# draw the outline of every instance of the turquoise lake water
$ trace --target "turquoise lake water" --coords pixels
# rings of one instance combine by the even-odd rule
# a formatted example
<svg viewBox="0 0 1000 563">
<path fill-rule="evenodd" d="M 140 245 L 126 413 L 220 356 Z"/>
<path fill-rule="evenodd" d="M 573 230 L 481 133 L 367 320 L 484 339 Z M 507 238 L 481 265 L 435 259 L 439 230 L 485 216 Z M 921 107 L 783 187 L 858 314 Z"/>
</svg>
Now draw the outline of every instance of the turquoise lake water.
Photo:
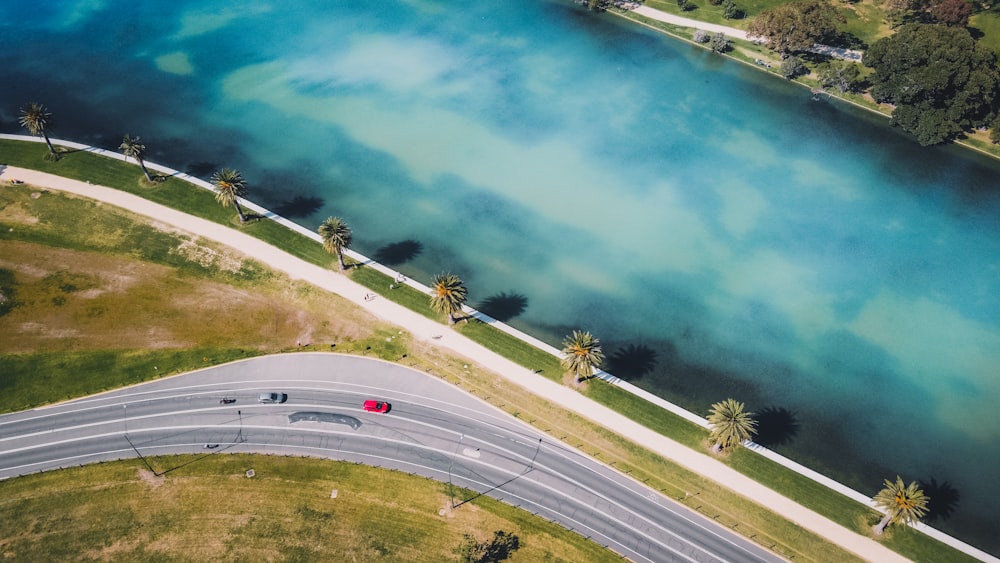
<svg viewBox="0 0 1000 563">
<path fill-rule="evenodd" d="M 330 215 L 343 216 L 355 230 L 355 248 L 425 282 L 439 271 L 452 271 L 468 282 L 470 302 L 555 345 L 574 328 L 588 329 L 604 341 L 612 372 L 704 415 L 712 402 L 733 396 L 764 415 L 772 447 L 872 495 L 886 476 L 948 484 L 960 496 L 932 524 L 998 554 L 1000 530 L 988 511 L 1000 498 L 1000 414 L 1000 165 L 955 148 L 922 148 L 875 116 L 811 96 L 808 90 L 605 15 L 591 14 L 567 2 L 525 0 L 461 4 L 421 0 L 365 2 L 9 1 L 0 4 L 4 88 L 0 90 L 0 131 L 17 132 L 17 108 L 29 101 L 43 101 L 55 115 L 54 136 L 116 149 L 124 132 L 143 137 L 151 160 L 206 177 L 221 166 L 238 167 L 250 183 L 251 198 L 311 228 Z"/>
</svg>

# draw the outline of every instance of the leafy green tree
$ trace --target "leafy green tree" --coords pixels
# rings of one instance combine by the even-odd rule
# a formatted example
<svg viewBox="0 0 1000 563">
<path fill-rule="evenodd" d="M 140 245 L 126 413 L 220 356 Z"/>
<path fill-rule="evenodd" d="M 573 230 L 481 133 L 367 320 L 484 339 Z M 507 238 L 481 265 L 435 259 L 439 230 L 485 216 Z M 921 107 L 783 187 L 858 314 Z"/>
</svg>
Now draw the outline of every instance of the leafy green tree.
<svg viewBox="0 0 1000 563">
<path fill-rule="evenodd" d="M 745 15 L 744 11 L 737 6 L 734 0 L 725 0 L 722 2 L 723 12 L 723 19 L 742 19 Z"/>
<path fill-rule="evenodd" d="M 849 61 L 837 59 L 820 65 L 817 69 L 818 80 L 821 86 L 825 88 L 835 88 L 842 94 L 858 89 L 858 81 L 861 75 L 861 70 L 857 64 Z"/>
<path fill-rule="evenodd" d="M 731 43 L 728 37 L 723 32 L 718 32 L 711 35 L 710 46 L 713 51 L 717 53 L 724 53 L 730 50 L 731 47 Z"/>
<path fill-rule="evenodd" d="M 998 117 L 992 121 L 990 125 L 990 139 L 993 144 L 1000 144 L 1000 117 Z"/>
<path fill-rule="evenodd" d="M 1000 73 L 996 66 L 996 57 L 991 50 L 976 43 L 966 29 L 936 25 L 908 24 L 901 27 L 894 35 L 878 40 L 865 52 L 863 63 L 875 71 L 869 78 L 872 84 L 871 95 L 879 102 L 888 102 L 896 105 L 890 122 L 913 135 L 921 145 L 932 145 L 951 140 L 965 131 L 988 125 L 996 115 L 994 108 L 1000 83 Z"/>
<path fill-rule="evenodd" d="M 573 334 L 564 339 L 562 351 L 564 357 L 561 361 L 562 367 L 573 374 L 576 382 L 593 376 L 594 370 L 601 367 L 605 359 L 599 339 L 595 338 L 590 332 L 573 330 Z"/>
<path fill-rule="evenodd" d="M 492 539 L 480 543 L 471 534 L 465 534 L 462 543 L 456 551 L 462 563 L 496 563 L 507 560 L 520 546 L 519 538 L 512 533 L 500 530 L 496 530 Z"/>
<path fill-rule="evenodd" d="M 708 419 L 711 430 L 711 439 L 713 443 L 713 451 L 717 452 L 734 448 L 752 437 L 756 432 L 756 423 L 751 412 L 744 412 L 745 404 L 729 398 L 723 401 L 712 405 Z"/>
<path fill-rule="evenodd" d="M 809 72 L 803 60 L 796 56 L 792 55 L 783 60 L 779 68 L 780 74 L 787 79 L 793 79 L 798 76 L 806 74 Z"/>
<path fill-rule="evenodd" d="M 152 178 L 144 163 L 144 157 L 146 153 L 146 149 L 145 145 L 141 143 L 139 137 L 132 138 L 126 133 L 119 148 L 127 158 L 134 158 L 140 166 L 144 174 L 147 181 L 152 182 Z"/>
<path fill-rule="evenodd" d="M 435 276 L 430 304 L 433 310 L 448 315 L 449 326 L 456 323 L 456 315 L 462 312 L 462 308 L 467 299 L 467 288 L 459 277 L 450 273 L 442 273 Z"/>
<path fill-rule="evenodd" d="M 696 7 L 688 0 L 677 0 L 677 4 L 680 9 L 685 12 L 689 11 L 694 9 Z"/>
<path fill-rule="evenodd" d="M 917 482 L 912 482 L 906 487 L 901 477 L 897 476 L 896 481 L 884 480 L 885 487 L 877 493 L 874 499 L 875 504 L 886 512 L 881 521 L 871 528 L 876 535 L 881 535 L 888 523 L 914 523 L 927 514 L 927 507 L 930 500 L 918 486 Z"/>
<path fill-rule="evenodd" d="M 747 29 L 747 37 L 763 39 L 767 47 L 775 51 L 783 58 L 792 52 L 810 49 L 815 43 L 824 41 L 833 37 L 837 30 L 837 24 L 847 20 L 831 5 L 824 0 L 801 0 L 787 4 L 783 4 L 762 12 L 751 21 Z"/>
<path fill-rule="evenodd" d="M 347 268 L 343 256 L 343 250 L 349 248 L 352 242 L 352 231 L 345 221 L 338 217 L 329 217 L 319 226 L 318 231 L 321 237 L 324 249 L 331 253 L 336 253 L 338 260 L 341 272 Z"/>
<path fill-rule="evenodd" d="M 33 102 L 21 108 L 20 113 L 19 124 L 28 130 L 32 135 L 43 137 L 48 147 L 51 156 L 55 157 L 57 154 L 48 136 L 48 130 L 52 125 L 52 114 L 41 104 Z"/>
<path fill-rule="evenodd" d="M 247 190 L 245 181 L 240 173 L 234 169 L 224 168 L 214 174 L 212 182 L 216 191 L 215 200 L 225 207 L 235 207 L 239 216 L 241 223 L 245 222 L 246 218 L 240 205 L 238 199 L 246 196 Z"/>
</svg>

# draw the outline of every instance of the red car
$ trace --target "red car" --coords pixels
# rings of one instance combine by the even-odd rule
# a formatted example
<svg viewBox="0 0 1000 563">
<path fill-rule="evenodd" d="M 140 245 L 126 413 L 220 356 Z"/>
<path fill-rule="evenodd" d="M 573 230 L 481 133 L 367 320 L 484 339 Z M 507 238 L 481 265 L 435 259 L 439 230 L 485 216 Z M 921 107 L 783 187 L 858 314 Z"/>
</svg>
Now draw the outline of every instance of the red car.
<svg viewBox="0 0 1000 563">
<path fill-rule="evenodd" d="M 372 400 L 366 400 L 363 404 L 363 408 L 365 411 L 372 412 L 387 413 L 391 409 L 391 405 L 389 403 L 380 401 Z"/>
</svg>

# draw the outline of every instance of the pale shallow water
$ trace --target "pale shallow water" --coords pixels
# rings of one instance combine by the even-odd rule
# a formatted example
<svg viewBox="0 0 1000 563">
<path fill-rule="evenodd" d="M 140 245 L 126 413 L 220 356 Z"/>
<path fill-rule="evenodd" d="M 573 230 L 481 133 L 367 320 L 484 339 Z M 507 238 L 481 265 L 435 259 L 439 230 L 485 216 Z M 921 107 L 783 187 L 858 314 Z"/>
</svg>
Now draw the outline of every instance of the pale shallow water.
<svg viewBox="0 0 1000 563">
<path fill-rule="evenodd" d="M 704 414 L 713 401 L 730 396 L 746 401 L 750 410 L 794 413 L 796 433 L 775 447 L 872 495 L 884 477 L 947 481 L 962 495 L 951 518 L 932 523 L 998 552 L 997 525 L 984 512 L 1000 499 L 1000 485 L 991 477 L 1000 463 L 1000 419 L 993 404 L 1000 398 L 1000 194 L 997 164 L 953 148 L 924 149 L 887 127 L 883 119 L 811 98 L 808 91 L 650 32 L 558 2 L 524 1 L 463 4 L 461 13 L 442 2 L 249 2 L 132 2 L 97 0 L 86 2 L 6 2 L 0 5 L 5 89 L 0 89 L 0 130 L 15 132 L 17 106 L 41 100 L 56 114 L 54 135 L 115 149 L 124 133 L 143 136 L 152 160 L 207 177 L 219 166 L 238 167 L 250 181 L 253 199 L 312 228 L 329 215 L 343 215 L 354 228 L 357 250 L 384 258 L 409 275 L 426 282 L 437 271 L 453 271 L 467 280 L 473 305 L 502 294 L 519 295 L 527 306 L 509 322 L 554 344 L 574 328 L 588 329 L 604 340 L 621 376 Z M 392 255 L 392 244 L 417 253 Z"/>
</svg>

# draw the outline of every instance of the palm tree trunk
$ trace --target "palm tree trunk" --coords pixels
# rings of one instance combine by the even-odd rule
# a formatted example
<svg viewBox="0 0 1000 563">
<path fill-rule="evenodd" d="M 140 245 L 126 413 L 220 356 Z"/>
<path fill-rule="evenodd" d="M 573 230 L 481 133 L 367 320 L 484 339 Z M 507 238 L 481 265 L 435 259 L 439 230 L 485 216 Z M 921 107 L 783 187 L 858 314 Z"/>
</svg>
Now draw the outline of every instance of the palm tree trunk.
<svg viewBox="0 0 1000 563">
<path fill-rule="evenodd" d="M 146 167 L 145 167 L 143 159 L 137 159 L 140 166 L 148 182 L 152 182 L 152 179 Z"/>
<path fill-rule="evenodd" d="M 245 223 L 246 219 L 246 218 L 240 205 L 239 206 L 238 200 L 234 199 L 234 205 L 238 213 L 241 223 Z"/>
<path fill-rule="evenodd" d="M 887 513 L 878 524 L 872 527 L 873 533 L 876 535 L 881 535 L 891 519 L 892 515 Z"/>
<path fill-rule="evenodd" d="M 51 155 L 56 155 L 56 152 L 47 134 L 43 129 L 42 131 L 42 135 L 45 141 L 48 146 Z"/>
</svg>

